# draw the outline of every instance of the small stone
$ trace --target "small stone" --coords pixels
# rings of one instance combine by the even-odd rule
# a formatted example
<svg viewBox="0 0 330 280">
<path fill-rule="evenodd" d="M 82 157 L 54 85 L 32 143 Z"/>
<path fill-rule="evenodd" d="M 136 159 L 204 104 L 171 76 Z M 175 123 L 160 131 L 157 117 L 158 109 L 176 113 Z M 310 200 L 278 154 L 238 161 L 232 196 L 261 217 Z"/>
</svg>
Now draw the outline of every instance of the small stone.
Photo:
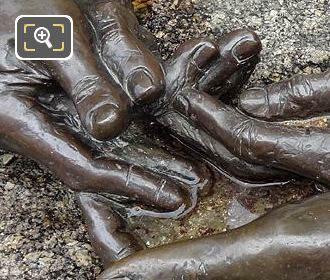
<svg viewBox="0 0 330 280">
<path fill-rule="evenodd" d="M 91 262 L 92 260 L 90 254 L 87 250 L 79 249 L 81 250 L 76 251 L 74 255 L 74 258 L 79 265 L 82 266 L 88 266 Z"/>
<path fill-rule="evenodd" d="M 13 183 L 7 182 L 5 186 L 5 190 L 9 191 L 10 190 L 14 189 L 15 187 L 15 185 Z"/>
<path fill-rule="evenodd" d="M 6 166 L 10 164 L 13 160 L 15 157 L 14 155 L 10 154 L 5 154 L 1 156 L 2 162 L 4 166 Z"/>
</svg>

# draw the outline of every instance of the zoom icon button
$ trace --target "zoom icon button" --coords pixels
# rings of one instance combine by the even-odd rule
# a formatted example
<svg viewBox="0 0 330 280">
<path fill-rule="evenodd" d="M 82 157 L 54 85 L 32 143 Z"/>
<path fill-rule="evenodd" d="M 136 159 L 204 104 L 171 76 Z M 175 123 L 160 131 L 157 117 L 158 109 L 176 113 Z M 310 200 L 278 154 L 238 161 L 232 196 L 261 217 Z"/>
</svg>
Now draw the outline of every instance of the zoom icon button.
<svg viewBox="0 0 330 280">
<path fill-rule="evenodd" d="M 71 17 L 67 16 L 59 16 L 37 15 L 39 16 L 31 15 L 23 15 L 16 18 L 15 33 L 15 49 L 17 58 L 21 60 L 65 60 L 70 58 L 72 54 L 73 42 L 73 23 Z"/>
</svg>

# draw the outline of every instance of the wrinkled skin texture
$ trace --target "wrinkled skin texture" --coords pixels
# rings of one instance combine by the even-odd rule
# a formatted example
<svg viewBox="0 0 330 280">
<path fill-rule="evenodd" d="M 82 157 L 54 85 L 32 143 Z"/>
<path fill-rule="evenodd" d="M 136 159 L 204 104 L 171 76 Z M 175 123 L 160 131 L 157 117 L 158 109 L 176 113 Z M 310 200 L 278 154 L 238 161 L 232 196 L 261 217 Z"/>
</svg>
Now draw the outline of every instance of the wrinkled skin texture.
<svg viewBox="0 0 330 280">
<path fill-rule="evenodd" d="M 214 99 L 208 95 L 201 93 L 191 91 L 179 97 L 175 102 L 177 109 L 191 120 L 197 126 L 201 127 L 217 140 L 222 142 L 233 154 L 249 162 L 264 165 L 272 166 L 280 169 L 287 170 L 322 183 L 329 185 L 330 181 L 329 173 L 330 163 L 328 155 L 330 150 L 329 133 L 328 129 L 292 127 L 279 123 L 266 122 L 248 117 L 234 108 Z M 328 98 L 329 92 L 329 79 L 319 79 L 318 87 L 308 89 L 313 103 L 320 99 L 325 98 L 325 103 Z M 283 92 L 290 94 L 303 86 L 293 78 L 286 88 L 283 86 Z M 304 110 L 308 114 L 310 106 L 302 106 L 298 114 L 303 114 Z M 305 97 L 302 93 L 301 95 L 296 97 L 302 104 Z M 284 118 L 288 115 L 287 111 L 283 111 L 283 115 L 278 118 Z M 295 109 L 293 107 L 293 113 L 289 112 L 289 116 L 294 115 Z M 322 76 L 327 77 L 327 72 Z M 243 95 L 241 102 L 245 96 Z"/>
<path fill-rule="evenodd" d="M 74 41 L 75 48 L 73 58 L 67 62 L 55 61 L 36 63 L 18 61 L 14 56 L 12 21 L 18 14 L 69 14 L 77 24 L 86 22 L 81 10 L 71 1 L 51 1 L 41 4 L 37 1 L 24 2 L 20 1 L 8 2 L 3 0 L 1 4 L 8 18 L 1 27 L 1 103 L 1 147 L 27 156 L 46 166 L 75 191 L 104 192 L 127 197 L 131 199 L 156 208 L 173 211 L 179 208 L 189 208 L 190 204 L 189 191 L 181 187 L 183 182 L 162 176 L 157 169 L 133 164 L 124 159 L 101 158 L 91 141 L 84 140 L 81 133 L 71 132 L 73 123 L 63 120 L 53 121 L 53 117 L 59 114 L 58 109 L 50 109 L 48 104 L 52 91 L 48 88 L 60 84 L 74 105 L 74 109 L 70 109 L 72 114 L 78 113 L 82 131 L 86 131 L 94 137 L 104 139 L 113 137 L 126 128 L 129 108 L 134 104 L 147 103 L 158 97 L 163 85 L 162 68 L 147 47 L 152 46 L 153 39 L 147 31 L 139 27 L 132 11 L 130 1 L 88 1 L 81 4 L 94 28 L 81 24 L 75 28 Z M 171 104 L 170 99 L 185 87 L 198 82 L 201 88 L 211 84 L 209 92 L 221 86 L 223 93 L 239 88 L 253 70 L 260 48 L 260 42 L 252 32 L 243 30 L 228 36 L 218 43 L 192 41 L 186 44 L 192 51 L 179 50 L 177 57 L 166 66 L 168 70 L 166 94 L 156 106 L 152 105 L 152 112 L 160 119 L 168 111 Z M 208 172 L 204 173 L 199 163 L 192 163 L 179 157 L 175 168 L 179 170 L 192 170 L 192 184 L 210 181 Z M 210 63 L 213 69 L 208 73 L 187 73 L 191 76 L 187 82 L 183 73 L 191 63 Z M 264 178 L 280 176 L 277 172 L 257 165 L 255 173 Z M 95 31 L 94 37 L 95 46 L 90 46 L 91 30 Z M 195 60 L 189 55 L 198 47 Z M 173 83 L 178 76 L 180 89 Z M 223 160 L 226 162 L 234 160 L 240 162 L 236 157 Z M 133 75 L 135 84 L 140 86 L 131 88 Z M 100 57 L 93 56 L 93 51 L 100 52 Z M 181 66 L 178 70 L 172 71 L 176 66 Z M 140 37 L 146 44 L 141 44 Z"/>
<path fill-rule="evenodd" d="M 80 9 L 71 1 L 53 1 L 45 3 L 28 2 L 25 8 L 21 1 L 14 1 L 8 6 L 5 1 L 0 2 L 1 6 L 5 7 L 8 18 L 0 28 L 1 74 L 1 146 L 30 157 L 45 165 L 72 188 L 80 191 L 107 192 L 165 210 L 174 210 L 189 207 L 190 192 L 181 185 L 196 185 L 209 182 L 209 174 L 189 159 L 179 156 L 173 161 L 168 161 L 167 170 L 157 173 L 157 159 L 166 157 L 166 151 L 161 151 L 159 155 L 149 153 L 150 159 L 137 166 L 126 161 L 130 156 L 121 151 L 122 159 L 118 156 L 104 156 L 102 149 L 87 136 L 84 129 L 95 138 L 103 140 L 113 138 L 126 129 L 132 107 L 156 101 L 165 85 L 163 81 L 163 69 L 147 48 L 138 39 L 151 42 L 150 34 L 139 28 L 128 1 L 97 1 L 83 7 L 97 34 L 95 49 L 102 55 L 96 58 L 89 43 L 91 32 L 83 23 L 74 34 L 76 49 L 71 63 L 51 62 L 40 64 L 18 62 L 13 55 L 13 35 L 10 31 L 11 20 L 20 14 L 70 14 L 76 22 L 85 22 Z M 240 165 L 258 180 L 271 177 L 285 180 L 292 175 L 269 167 L 287 170 L 328 183 L 326 172 L 328 162 L 323 158 L 328 146 L 325 139 L 326 133 L 319 131 L 306 131 L 251 119 L 216 98 L 227 102 L 249 77 L 256 63 L 261 44 L 253 33 L 243 30 L 229 35 L 217 43 L 206 40 L 195 40 L 185 43 L 164 67 L 166 84 L 165 95 L 155 104 L 150 105 L 145 111 L 150 112 L 163 124 L 170 127 L 180 137 L 209 156 L 215 164 L 223 162 L 224 167 L 232 167 L 230 161 L 238 163 L 229 172 L 240 172 Z M 79 200 L 99 253 L 106 265 L 144 248 L 136 237 L 126 232 L 119 216 L 92 195 L 80 196 Z M 295 111 L 288 97 L 288 107 L 276 105 L 278 90 L 267 89 L 274 101 L 269 105 L 280 109 L 258 110 L 256 116 L 269 119 L 302 116 L 297 114 L 304 106 Z M 53 84 L 59 84 L 69 96 L 70 100 L 63 98 L 57 104 L 55 96 L 45 94 Z M 239 103 L 242 110 L 253 115 L 254 108 L 250 109 L 249 96 L 244 94 Z M 311 142 L 302 151 L 294 149 L 307 141 Z M 317 90 L 321 95 L 328 88 L 321 83 Z M 277 140 L 282 135 L 287 141 L 281 146 Z M 328 81 L 326 76 L 317 77 L 316 81 Z M 172 121 L 180 125 L 172 127 Z M 314 165 L 305 166 L 306 161 Z M 301 86 L 298 81 L 293 85 Z M 318 141 L 318 147 L 312 145 Z M 107 242 L 110 237 L 114 242 Z M 140 51 L 136 56 L 134 50 Z M 76 121 L 78 126 L 70 122 Z"/>
<path fill-rule="evenodd" d="M 171 211 L 191 206 L 189 190 L 185 186 L 210 183 L 210 174 L 205 166 L 178 155 L 170 156 L 163 148 L 153 153 L 152 148 L 146 149 L 150 162 L 138 158 L 146 158 L 146 154 L 133 155 L 139 165 L 128 161 L 131 155 L 126 155 L 126 160 L 110 154 L 107 158 L 97 146 L 94 138 L 109 139 L 126 129 L 132 111 L 136 105 L 151 102 L 159 96 L 162 90 L 164 77 L 162 68 L 147 46 L 141 43 L 140 38 L 149 42 L 147 31 L 140 27 L 132 11 L 132 7 L 129 1 L 84 1 L 82 8 L 93 24 L 93 28 L 87 25 L 87 21 L 80 8 L 72 1 L 57 0 L 43 1 L 9 1 L 1 0 L 0 4 L 5 18 L 0 28 L 0 125 L 0 146 L 5 149 L 20 153 L 37 161 L 47 167 L 71 188 L 77 191 L 106 192 L 130 199 L 161 210 Z M 16 60 L 14 53 L 14 20 L 18 14 L 69 14 L 73 19 L 75 24 L 73 58 L 66 62 L 55 61 L 33 63 Z M 162 170 L 153 167 L 160 156 L 164 155 L 166 167 Z M 67 96 L 56 103 L 56 95 L 61 96 L 62 92 L 66 92 Z M 90 43 L 91 39 L 95 42 L 92 47 Z M 101 53 L 100 58 L 94 53 Z M 63 90 L 59 90 L 59 84 Z"/>
<path fill-rule="evenodd" d="M 80 8 L 71 1 L 18 1 L 8 2 L 3 0 L 1 3 L 6 19 L 0 30 L 0 59 L 1 64 L 0 101 L 1 147 L 19 153 L 35 160 L 48 168 L 74 190 L 89 192 L 106 192 L 116 196 L 121 201 L 135 202 L 164 211 L 175 211 L 176 216 L 191 210 L 196 202 L 196 188 L 208 188 L 212 183 L 212 177 L 206 165 L 192 158 L 174 150 L 166 150 L 145 139 L 130 139 L 129 148 L 124 149 L 116 140 L 103 145 L 93 139 L 111 139 L 127 128 L 130 112 L 138 105 L 150 103 L 158 98 L 164 86 L 163 69 L 151 52 L 154 39 L 148 32 L 139 26 L 128 1 L 83 1 Z M 15 17 L 22 14 L 69 14 L 75 23 L 79 23 L 74 29 L 74 56 L 69 62 L 54 61 L 33 63 L 18 61 L 14 55 L 14 36 L 12 28 Z M 232 66 L 231 47 L 238 40 L 253 36 L 247 30 L 224 40 L 223 55 L 225 59 L 218 62 Z M 82 200 L 80 204 L 89 224 L 108 213 L 99 213 L 102 207 L 96 208 L 97 202 Z M 115 242 L 106 247 L 111 252 L 103 257 L 105 264 L 126 254 L 119 254 L 117 248 L 120 240 L 112 237 Z M 169 104 L 165 98 L 151 109 L 156 116 L 164 114 L 168 109 Z M 112 236 L 111 227 L 103 236 L 95 234 L 95 245 Z M 232 71 L 233 79 L 245 75 L 239 63 Z M 182 54 L 182 58 L 177 58 L 184 71 L 192 60 Z M 167 96 L 174 95 L 179 89 L 171 87 L 167 89 Z M 110 210 L 113 215 L 115 228 L 120 217 Z M 205 54 L 201 53 L 201 62 L 208 57 L 209 49 Z M 82 11 L 87 15 L 92 27 L 87 24 Z M 232 82 L 233 86 L 241 87 L 240 83 Z M 100 228 L 105 224 L 106 218 L 100 222 Z M 92 38 L 95 45 L 89 45 Z M 247 52 L 247 58 L 254 58 Z M 252 53 L 258 54 L 258 49 Z M 214 76 L 211 82 L 218 78 Z M 203 43 L 196 43 L 203 47 Z M 235 77 L 236 69 L 239 73 Z M 136 239 L 133 235 L 130 240 Z M 92 201 L 94 196 L 90 195 Z"/>
<path fill-rule="evenodd" d="M 298 204 L 288 205 L 276 210 L 252 223 L 239 229 L 205 238 L 182 242 L 140 252 L 114 264 L 104 272 L 100 279 L 251 279 L 330 279 L 329 264 L 329 210 L 330 193 L 326 193 Z M 204 93 L 189 90 L 174 101 L 174 108 L 188 118 L 189 122 L 205 131 L 224 144 L 232 153 L 252 163 L 267 164 L 288 170 L 329 185 L 328 169 L 329 171 L 328 152 L 330 146 L 328 142 L 329 129 L 309 129 L 297 127 L 289 127 L 279 122 L 275 123 L 262 121 L 248 116 Z M 268 96 L 282 95 L 280 107 L 276 102 L 268 102 L 271 98 L 262 97 L 257 106 L 265 108 L 273 107 L 284 108 L 276 112 L 276 117 L 268 118 L 276 121 L 309 116 L 313 116 L 306 99 L 312 104 L 322 104 L 327 102 L 329 97 L 329 71 L 321 74 L 303 77 L 298 76 L 268 87 Z M 250 93 L 257 89 L 251 89 L 239 96 L 239 104 L 254 117 L 260 117 L 260 111 L 249 110 L 252 105 Z M 295 104 L 300 104 L 299 112 L 292 104 L 292 96 L 295 92 Z M 316 110 L 316 115 L 329 111 L 325 105 L 322 109 Z M 262 112 L 271 112 L 267 109 Z"/>
<path fill-rule="evenodd" d="M 249 279 L 254 280 L 261 279 L 270 280 L 275 279 L 288 280 L 295 279 L 310 280 L 317 279 L 324 280 L 329 279 L 330 275 L 329 265 L 330 261 L 330 221 L 330 194 L 327 193 L 300 203 L 284 206 L 253 222 L 248 225 L 226 233 L 211 236 L 172 244 L 139 252 L 112 265 L 99 277 L 100 280 L 121 279 L 140 280 L 169 279 L 177 280 L 181 279 L 226 280 Z"/>
<path fill-rule="evenodd" d="M 172 279 L 235 279 L 277 279 L 324 279 L 328 279 L 329 275 L 328 267 L 328 237 L 329 193 L 298 205 L 289 205 L 247 226 L 232 232 L 202 239 L 169 245 L 150 250 L 146 250 L 126 258 L 110 266 L 99 279 L 155 279 L 159 278 Z M 303 164 L 312 158 L 301 153 L 295 153 L 290 164 L 275 162 L 274 153 L 265 153 L 262 145 L 256 146 L 255 151 L 265 156 L 266 160 L 255 160 L 254 153 L 247 149 L 255 148 L 252 144 L 258 144 L 257 140 L 250 142 L 240 141 L 254 135 L 249 129 L 251 122 L 256 128 L 256 132 L 261 136 L 273 135 L 273 139 L 281 139 L 286 132 L 290 132 L 293 139 L 299 139 L 303 144 L 306 140 L 299 138 L 302 129 L 297 127 L 291 127 L 278 123 L 268 123 L 252 119 L 218 100 L 189 87 L 182 90 L 169 105 L 175 111 L 186 117 L 185 121 L 189 122 L 192 127 L 223 142 L 226 148 L 238 157 L 242 157 L 247 161 L 254 163 L 265 164 L 271 163 L 278 167 L 327 183 L 328 181 L 322 177 L 316 177 L 316 169 L 322 166 L 322 161 L 311 166 Z M 290 146 L 283 146 L 281 151 L 285 156 L 293 153 Z M 327 81 L 320 79 L 318 88 L 323 88 L 327 91 Z M 323 150 L 315 150 L 314 154 L 320 158 L 324 157 Z M 287 82 L 288 88 L 281 87 L 284 92 L 290 93 L 292 83 Z M 319 130 L 322 136 L 322 140 L 326 143 L 327 131 Z M 280 119 L 288 119 L 295 114 L 290 112 L 289 117 L 281 114 Z M 317 100 L 320 91 L 311 92 Z M 293 89 L 301 85 L 293 82 Z M 242 101 L 245 97 L 244 93 L 238 100 Z M 271 146 L 272 151 L 276 151 L 277 146 Z M 315 141 L 311 132 L 311 144 Z M 300 109 L 309 110 L 308 106 Z M 279 159 L 286 159 L 282 155 Z M 196 47 L 192 46 L 191 51 Z"/>
<path fill-rule="evenodd" d="M 188 91 L 204 92 L 222 100 L 230 100 L 230 97 L 234 97 L 250 76 L 259 60 L 259 54 L 261 50 L 261 44 L 257 35 L 249 30 L 242 29 L 230 33 L 224 36 L 216 43 L 204 39 L 192 40 L 183 44 L 169 61 L 165 62 L 166 95 L 161 101 L 161 105 L 167 104 L 163 110 L 157 107 L 155 114 L 159 122 L 168 128 L 186 144 L 201 152 L 204 157 L 231 177 L 244 182 L 260 183 L 275 182 L 284 182 L 294 177 L 292 174 L 262 165 L 247 162 L 236 156 L 224 145 L 205 130 L 188 120 L 191 116 L 184 116 L 176 106 L 174 101 L 181 96 L 185 96 Z"/>
<path fill-rule="evenodd" d="M 330 71 L 322 73 L 307 76 L 301 75 L 297 75 L 290 79 L 282 81 L 278 83 L 271 84 L 264 88 L 252 88 L 246 91 L 240 96 L 239 103 L 239 108 L 243 111 L 250 115 L 258 118 L 272 121 L 289 120 L 299 118 L 304 118 L 324 113 L 329 113 L 330 109 Z"/>
<path fill-rule="evenodd" d="M 163 69 L 148 48 L 152 48 L 153 40 L 149 33 L 138 25 L 129 1 L 85 1 L 80 5 L 92 24 L 92 29 L 88 26 L 80 9 L 71 1 L 51 1 L 46 2 L 32 1 L 27 2 L 17 1 L 12 2 L 2 1 L 1 5 L 7 18 L 0 29 L 1 73 L 0 105 L 2 109 L 0 114 L 1 134 L 0 144 L 2 148 L 22 154 L 35 160 L 47 167 L 70 187 L 76 191 L 105 192 L 118 196 L 120 200 L 138 202 L 144 205 L 164 211 L 176 211 L 175 216 L 192 209 L 196 201 L 196 188 L 206 188 L 212 184 L 211 173 L 204 164 L 173 150 L 168 153 L 165 149 L 143 139 L 130 141 L 130 149 L 123 149 L 114 142 L 104 147 L 92 138 L 107 139 L 115 136 L 126 128 L 132 106 L 153 102 L 159 95 L 163 86 Z M 74 41 L 75 48 L 73 58 L 67 62 L 54 61 L 41 63 L 24 62 L 16 60 L 14 53 L 13 19 L 20 14 L 69 14 L 75 23 L 83 23 L 75 26 Z M 95 205 L 85 200 L 80 203 L 85 214 Z M 114 237 L 115 244 L 106 247 L 116 255 L 117 239 Z M 105 237 L 96 235 L 95 240 L 106 240 L 111 234 L 111 230 Z M 86 214 L 89 224 L 98 217 Z M 114 228 L 120 219 L 114 212 Z M 157 111 L 166 110 L 167 104 L 161 104 Z M 92 37 L 95 43 L 92 47 L 89 43 Z M 96 52 L 100 54 L 100 58 L 92 54 Z M 189 64 L 191 60 L 186 60 L 184 64 Z M 169 94 L 178 89 L 170 89 Z"/>
<path fill-rule="evenodd" d="M 164 67 L 167 74 L 166 79 L 167 84 L 166 95 L 157 103 L 147 108 L 147 111 L 153 113 L 159 122 L 166 125 L 169 115 L 173 115 L 174 119 L 184 126 L 188 122 L 175 112 L 172 101 L 178 95 L 185 90 L 192 87 L 204 77 L 208 74 L 204 73 L 197 73 L 203 64 L 210 63 L 221 68 L 223 73 L 229 64 L 233 77 L 229 74 L 222 79 L 215 74 L 209 81 L 219 80 L 217 86 L 224 88 L 222 94 L 226 94 L 231 90 L 237 90 L 248 77 L 254 68 L 260 48 L 260 42 L 254 33 L 246 30 L 241 30 L 229 34 L 225 37 L 217 44 L 207 40 L 193 40 L 188 42 L 176 51 L 173 59 L 166 63 Z M 79 201 L 85 217 L 93 246 L 101 258 L 105 267 L 114 261 L 119 260 L 142 249 L 141 241 L 133 234 L 126 231 L 124 223 L 118 215 L 108 208 L 106 201 L 102 202 L 102 198 L 95 195 L 85 194 L 79 194 Z M 290 176 L 285 173 L 261 167 L 252 164 L 250 169 L 259 171 L 260 176 L 269 176 L 287 178 Z M 233 56 L 233 48 L 241 41 L 248 48 L 245 52 L 247 57 L 244 62 L 238 61 Z M 196 142 L 196 148 L 200 149 L 202 144 L 201 139 L 195 139 L 193 130 L 198 130 L 192 126 L 192 136 L 185 137 L 191 141 L 191 143 Z M 221 144 L 214 142 L 214 145 L 219 145 L 220 147 L 217 151 L 222 160 L 224 158 L 220 152 L 227 151 Z M 233 156 L 225 162 L 234 162 L 235 160 L 239 163 L 243 162 Z M 171 125 L 168 125 L 169 129 L 180 135 L 180 129 L 176 131 Z M 255 42 L 251 50 L 250 43 L 251 40 Z M 211 139 L 211 137 L 204 133 L 207 138 Z M 226 82 L 230 85 L 225 88 Z M 183 132 L 190 133 L 189 131 L 182 130 Z M 228 79 L 234 79 L 231 83 Z M 212 70 L 212 74 L 217 72 Z M 163 156 L 160 160 L 164 160 Z"/>
<path fill-rule="evenodd" d="M 147 31 L 139 26 L 128 1 L 86 1 L 79 3 L 94 27 L 87 26 L 86 21 L 80 9 L 71 1 L 51 1 L 40 3 L 34 0 L 9 2 L 2 0 L 1 5 L 7 18 L 0 30 L 1 87 L 0 104 L 3 108 L 0 118 L 2 125 L 1 136 L 1 147 L 27 156 L 46 166 L 70 187 L 76 191 L 105 192 L 127 197 L 151 206 L 166 210 L 175 210 L 181 207 L 189 208 L 189 194 L 172 178 L 164 179 L 160 175 L 132 165 L 123 160 L 96 158 L 90 143 L 82 140 L 80 136 L 70 131 L 72 125 L 55 124 L 51 118 L 59 112 L 49 112 L 47 105 L 47 97 L 35 99 L 38 91 L 50 95 L 47 91 L 51 85 L 60 85 L 74 104 L 84 131 L 99 139 L 107 139 L 115 136 L 126 128 L 129 118 L 129 113 L 134 104 L 146 104 L 158 98 L 164 86 L 163 69 L 147 47 L 152 47 L 154 39 Z M 189 84 L 198 82 L 202 88 L 210 84 L 210 93 L 221 86 L 223 93 L 238 89 L 252 72 L 260 49 L 260 43 L 254 34 L 244 30 L 228 36 L 217 44 L 209 42 L 191 42 L 187 44 L 202 49 L 195 61 L 184 52 L 167 66 L 169 74 L 176 63 L 184 72 L 190 62 L 203 63 L 212 62 L 212 72 L 199 74 L 198 80 L 192 72 Z M 18 14 L 69 14 L 75 23 L 84 23 L 74 28 L 74 56 L 69 62 L 53 61 L 42 63 L 23 62 L 16 60 L 13 48 L 14 44 L 13 21 Z M 217 153 L 221 159 L 215 163 L 223 163 L 223 169 L 233 166 L 229 171 L 246 179 L 242 174 L 253 174 L 255 179 L 261 181 L 275 177 L 284 180 L 291 176 L 259 166 L 243 163 L 217 144 Z M 183 75 L 177 70 L 167 77 L 166 97 L 161 98 L 160 106 L 152 106 L 153 112 L 165 124 L 169 124 L 164 113 L 169 111 L 167 98 L 175 95 L 183 88 L 176 88 L 173 82 L 177 76 L 182 87 L 187 85 Z M 199 164 L 185 163 L 185 160 L 178 159 L 185 167 L 180 169 L 194 170 L 200 182 L 208 180 L 208 174 L 199 174 Z M 212 151 L 213 145 L 207 144 L 207 152 Z M 91 47 L 89 43 L 93 36 L 95 44 Z M 184 135 L 186 139 L 198 136 L 193 135 Z M 252 172 L 241 171 L 241 166 L 246 167 L 246 171 L 256 171 Z M 201 143 L 203 139 L 199 138 L 193 142 Z M 236 160 L 237 164 L 228 164 Z M 92 54 L 96 52 L 100 57 Z"/>
</svg>

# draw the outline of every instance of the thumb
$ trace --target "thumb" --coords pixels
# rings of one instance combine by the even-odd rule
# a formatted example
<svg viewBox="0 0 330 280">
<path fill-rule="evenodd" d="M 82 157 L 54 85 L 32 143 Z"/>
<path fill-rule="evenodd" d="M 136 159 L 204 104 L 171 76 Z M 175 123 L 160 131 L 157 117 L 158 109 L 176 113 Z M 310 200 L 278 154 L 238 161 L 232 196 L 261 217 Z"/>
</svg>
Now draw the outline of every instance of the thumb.
<svg viewBox="0 0 330 280">
<path fill-rule="evenodd" d="M 114 81 L 106 71 L 101 67 L 97 57 L 94 53 L 90 43 L 89 31 L 84 25 L 79 23 L 84 22 L 84 17 L 78 7 L 73 3 L 69 5 L 69 10 L 65 12 L 72 17 L 75 25 L 73 34 L 74 46 L 73 55 L 71 59 L 66 61 L 47 61 L 45 62 L 51 70 L 53 77 L 71 97 L 75 105 L 83 125 L 92 136 L 100 140 L 105 140 L 115 137 L 124 129 L 125 129 L 129 119 L 130 101 L 123 90 Z"/>
</svg>

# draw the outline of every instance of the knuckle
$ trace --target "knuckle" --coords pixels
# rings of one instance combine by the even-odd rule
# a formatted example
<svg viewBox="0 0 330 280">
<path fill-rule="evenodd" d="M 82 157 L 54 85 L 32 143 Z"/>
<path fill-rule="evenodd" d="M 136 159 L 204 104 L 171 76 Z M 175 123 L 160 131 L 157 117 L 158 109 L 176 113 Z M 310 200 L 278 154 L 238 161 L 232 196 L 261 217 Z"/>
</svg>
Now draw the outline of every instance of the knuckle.
<svg viewBox="0 0 330 280">
<path fill-rule="evenodd" d="M 313 88 L 308 77 L 304 75 L 297 75 L 290 80 L 289 79 L 288 85 L 289 95 L 294 98 L 300 99 L 311 97 L 313 94 Z"/>
<path fill-rule="evenodd" d="M 258 134 L 257 129 L 254 123 L 254 120 L 248 119 L 241 122 L 235 127 L 234 126 L 233 132 L 235 136 L 235 141 L 234 145 L 237 153 L 241 156 L 255 159 L 260 157 L 259 156 L 258 149 L 255 149 L 257 142 Z"/>
<path fill-rule="evenodd" d="M 86 76 L 78 81 L 74 87 L 72 91 L 72 95 L 74 102 L 78 105 L 84 102 L 87 98 L 92 96 L 97 88 L 97 84 L 100 78 L 98 76 L 94 75 L 89 75 L 91 76 Z"/>
</svg>

